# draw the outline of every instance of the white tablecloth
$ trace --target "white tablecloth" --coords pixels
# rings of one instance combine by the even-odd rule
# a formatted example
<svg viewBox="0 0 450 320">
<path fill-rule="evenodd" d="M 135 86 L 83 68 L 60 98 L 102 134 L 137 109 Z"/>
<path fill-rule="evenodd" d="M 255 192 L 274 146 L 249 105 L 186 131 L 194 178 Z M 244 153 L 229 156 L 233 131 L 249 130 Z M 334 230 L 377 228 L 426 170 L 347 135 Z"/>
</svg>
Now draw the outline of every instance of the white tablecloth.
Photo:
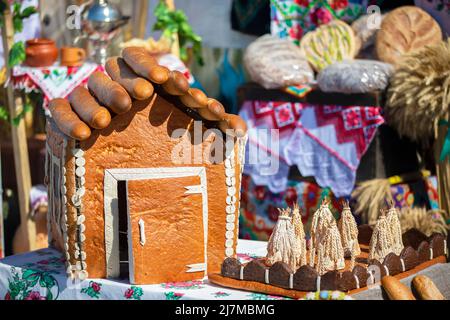
<svg viewBox="0 0 450 320">
<path fill-rule="evenodd" d="M 21 255 L 10 256 L 0 261 L 0 299 L 25 299 L 80 300 L 100 300 L 104 299 L 125 300 L 129 299 L 144 300 L 232 300 L 276 300 L 285 298 L 229 289 L 210 284 L 208 280 L 140 286 L 133 286 L 125 282 L 112 281 L 103 279 L 90 279 L 82 282 L 74 283 L 67 279 L 61 252 L 51 249 L 41 250 Z M 239 240 L 238 245 L 238 256 L 241 261 L 247 261 L 257 257 L 266 256 L 266 242 Z"/>
</svg>

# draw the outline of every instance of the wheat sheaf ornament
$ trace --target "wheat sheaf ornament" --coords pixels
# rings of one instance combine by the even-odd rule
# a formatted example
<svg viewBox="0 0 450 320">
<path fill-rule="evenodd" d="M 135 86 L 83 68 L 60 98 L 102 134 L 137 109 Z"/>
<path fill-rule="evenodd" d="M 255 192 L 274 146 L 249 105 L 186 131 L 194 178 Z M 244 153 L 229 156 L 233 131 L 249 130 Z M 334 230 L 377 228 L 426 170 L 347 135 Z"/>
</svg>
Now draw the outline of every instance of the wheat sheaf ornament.
<svg viewBox="0 0 450 320">
<path fill-rule="evenodd" d="M 278 220 L 270 237 L 268 242 L 266 263 L 270 266 L 278 262 L 283 262 L 289 266 L 294 273 L 299 266 L 299 261 L 301 261 L 301 252 L 292 222 L 291 213 L 291 208 L 279 209 L 279 215 Z"/>
<path fill-rule="evenodd" d="M 311 267 L 315 267 L 319 274 L 323 274 L 327 271 L 341 269 L 345 267 L 344 252 L 338 228 L 334 217 L 329 208 L 329 199 L 324 199 L 320 207 L 314 214 L 311 228 L 310 265 Z"/>
<path fill-rule="evenodd" d="M 387 93 L 386 113 L 388 123 L 395 127 L 402 136 L 407 136 L 413 140 L 425 143 L 432 137 L 438 124 L 441 119 L 448 119 L 450 111 L 450 38 L 436 45 L 428 46 L 404 56 L 398 63 L 396 70 L 390 81 L 390 86 Z"/>
<path fill-rule="evenodd" d="M 311 225 L 310 234 L 311 238 L 310 243 L 310 257 L 309 262 L 311 267 L 314 267 L 315 263 L 316 253 L 320 250 L 319 245 L 321 242 L 322 235 L 324 234 L 326 221 L 335 220 L 329 208 L 327 199 L 324 199 L 321 204 L 321 205 L 316 211 L 313 216 Z"/>
<path fill-rule="evenodd" d="M 298 263 L 299 267 L 307 264 L 307 258 L 306 241 L 305 234 L 300 207 L 299 208 L 298 204 L 294 204 L 294 206 L 292 212 L 292 222 L 294 229 L 295 234 L 298 244 L 300 252 L 300 259 Z"/>
<path fill-rule="evenodd" d="M 387 217 L 386 218 L 391 230 L 392 242 L 392 246 L 391 250 L 397 255 L 401 255 L 400 254 L 404 247 L 402 239 L 402 231 L 397 208 L 395 206 L 393 201 L 389 201 L 389 209 L 387 213 Z"/>
<path fill-rule="evenodd" d="M 368 260 L 376 259 L 382 263 L 387 255 L 392 251 L 392 247 L 393 241 L 390 226 L 386 217 L 386 210 L 381 208 L 380 213 L 381 213 L 377 221 L 370 241 L 369 248 L 369 253 Z"/>
<path fill-rule="evenodd" d="M 341 237 L 342 244 L 344 251 L 345 257 L 354 257 L 358 256 L 361 252 L 360 247 L 358 241 L 358 231 L 357 224 L 353 215 L 350 208 L 348 201 L 343 201 L 343 209 L 340 218 L 338 222 L 338 226 Z"/>
<path fill-rule="evenodd" d="M 329 271 L 344 269 L 345 265 L 344 252 L 339 231 L 336 222 L 334 218 L 331 220 L 327 219 L 323 221 L 323 232 L 319 236 L 316 271 L 321 275 L 322 275 Z"/>
</svg>

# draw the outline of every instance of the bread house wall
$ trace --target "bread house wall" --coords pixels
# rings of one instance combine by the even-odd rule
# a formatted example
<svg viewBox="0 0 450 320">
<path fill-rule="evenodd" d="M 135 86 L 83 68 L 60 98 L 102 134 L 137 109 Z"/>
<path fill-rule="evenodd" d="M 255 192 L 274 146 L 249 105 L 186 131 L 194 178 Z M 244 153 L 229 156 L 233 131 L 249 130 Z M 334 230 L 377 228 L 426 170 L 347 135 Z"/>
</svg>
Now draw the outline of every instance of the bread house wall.
<svg viewBox="0 0 450 320">
<path fill-rule="evenodd" d="M 183 164 L 174 164 L 171 160 L 172 152 L 181 141 L 189 142 L 192 147 L 195 143 L 185 135 L 177 139 L 170 139 L 176 129 L 188 129 L 191 134 L 194 127 L 194 120 L 161 96 L 155 95 L 151 100 L 135 102 L 131 111 L 125 114 L 114 117 L 109 127 L 105 129 L 95 131 L 89 139 L 79 143 L 79 147 L 83 152 L 83 158 L 85 162 L 85 186 L 86 192 L 82 199 L 82 210 L 85 217 L 85 225 L 83 247 L 85 254 L 85 263 L 90 278 L 104 278 L 108 275 L 106 269 L 104 195 L 104 186 L 105 170 L 109 169 L 130 168 L 149 168 L 183 166 L 206 168 L 208 195 L 208 272 L 218 272 L 222 262 L 226 256 L 230 257 L 235 256 L 238 233 L 238 200 L 227 215 L 227 196 L 232 190 L 235 199 L 239 199 L 242 168 L 240 164 L 244 141 L 234 144 L 234 154 L 233 165 L 227 172 L 223 162 L 218 164 L 193 163 Z M 207 140 L 199 144 L 205 149 L 211 148 L 213 142 L 216 137 L 214 133 L 209 135 Z M 227 177 L 232 171 L 235 177 L 234 188 L 227 186 Z M 174 254 L 173 261 L 177 264 L 177 258 Z M 70 248 L 75 247 L 74 243 L 69 243 Z M 160 202 L 165 199 L 153 199 Z M 203 132 L 208 129 L 202 127 Z M 68 241 L 73 242 L 73 238 Z"/>
<path fill-rule="evenodd" d="M 47 225 L 49 242 L 49 246 L 57 249 L 63 253 L 66 260 L 67 273 L 72 273 L 72 263 L 75 267 L 76 262 L 74 258 L 74 249 L 69 247 L 69 243 L 74 243 L 76 222 L 74 223 L 75 208 L 70 203 L 69 199 L 73 196 L 74 190 L 74 159 L 71 152 L 76 141 L 62 134 L 50 118 L 46 125 L 47 131 L 46 154 L 45 174 L 48 192 L 48 198 L 49 204 L 47 220 Z"/>
</svg>

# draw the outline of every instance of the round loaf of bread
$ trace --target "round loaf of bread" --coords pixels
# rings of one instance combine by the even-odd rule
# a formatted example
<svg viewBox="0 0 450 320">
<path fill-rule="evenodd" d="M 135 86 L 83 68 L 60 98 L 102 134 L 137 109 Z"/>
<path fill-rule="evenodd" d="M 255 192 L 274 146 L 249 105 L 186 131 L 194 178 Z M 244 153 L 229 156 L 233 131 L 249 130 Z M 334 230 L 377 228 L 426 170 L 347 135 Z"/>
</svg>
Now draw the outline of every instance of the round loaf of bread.
<svg viewBox="0 0 450 320">
<path fill-rule="evenodd" d="M 426 12 L 418 7 L 410 6 L 404 6 L 396 9 L 387 14 L 383 20 L 381 27 L 376 36 L 376 51 L 378 58 L 382 61 L 389 63 L 394 64 L 405 54 L 422 48 L 425 46 L 438 44 L 442 39 L 442 32 L 437 22 Z"/>
<path fill-rule="evenodd" d="M 301 39 L 300 46 L 308 61 L 316 71 L 320 71 L 331 64 L 348 59 L 353 59 L 357 54 L 361 45 L 355 36 L 353 29 L 349 25 L 342 21 L 338 20 L 334 20 L 328 24 L 321 26 L 315 30 L 309 32 Z"/>
<path fill-rule="evenodd" d="M 258 83 L 267 89 L 273 89 L 287 86 L 296 85 L 312 82 L 314 79 L 314 74 L 300 48 L 287 39 L 282 39 L 268 34 L 260 37 L 255 41 L 249 45 L 244 54 L 244 64 L 252 80 Z"/>
</svg>

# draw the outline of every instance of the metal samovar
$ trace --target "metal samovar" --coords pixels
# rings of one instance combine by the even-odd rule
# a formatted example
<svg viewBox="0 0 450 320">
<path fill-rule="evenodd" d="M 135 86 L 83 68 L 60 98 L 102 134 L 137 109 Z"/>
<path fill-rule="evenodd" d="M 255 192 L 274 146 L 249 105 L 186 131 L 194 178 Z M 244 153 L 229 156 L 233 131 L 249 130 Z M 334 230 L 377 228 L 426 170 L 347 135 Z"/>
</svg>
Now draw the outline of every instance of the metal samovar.
<svg viewBox="0 0 450 320">
<path fill-rule="evenodd" d="M 106 0 L 97 0 L 92 2 L 92 4 L 88 4 L 82 14 L 82 28 L 86 38 L 89 40 L 91 56 L 97 63 L 104 65 L 108 56 L 108 48 L 112 40 L 119 32 L 121 28 L 129 21 L 130 17 L 126 16 L 123 16 L 120 10 L 116 5 L 112 4 Z"/>
</svg>

